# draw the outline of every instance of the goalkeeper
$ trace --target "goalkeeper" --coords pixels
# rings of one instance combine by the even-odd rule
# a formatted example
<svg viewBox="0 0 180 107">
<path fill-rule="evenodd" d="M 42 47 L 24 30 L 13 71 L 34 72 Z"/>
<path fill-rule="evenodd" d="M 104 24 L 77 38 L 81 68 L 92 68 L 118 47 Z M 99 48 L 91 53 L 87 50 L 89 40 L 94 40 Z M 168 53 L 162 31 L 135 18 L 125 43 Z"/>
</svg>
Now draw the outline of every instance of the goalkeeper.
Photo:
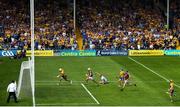
<svg viewBox="0 0 180 107">
<path fill-rule="evenodd" d="M 64 80 L 70 82 L 68 83 L 72 84 L 72 80 L 67 79 L 67 76 L 62 68 L 59 68 L 59 75 L 56 76 L 60 79 L 59 84 L 59 86 L 61 82 L 64 78 Z"/>
</svg>

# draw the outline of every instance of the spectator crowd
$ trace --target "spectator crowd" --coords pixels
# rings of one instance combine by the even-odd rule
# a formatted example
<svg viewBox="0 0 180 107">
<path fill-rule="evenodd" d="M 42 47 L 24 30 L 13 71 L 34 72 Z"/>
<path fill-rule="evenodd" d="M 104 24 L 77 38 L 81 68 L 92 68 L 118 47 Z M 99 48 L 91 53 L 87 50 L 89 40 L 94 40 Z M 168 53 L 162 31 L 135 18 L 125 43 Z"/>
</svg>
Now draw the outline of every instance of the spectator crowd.
<svg viewBox="0 0 180 107">
<path fill-rule="evenodd" d="M 37 1 L 35 5 L 35 21 L 34 19 L 35 25 L 35 49 L 41 50 L 50 49 L 77 49 L 77 45 L 76 36 L 73 30 L 73 18 L 72 14 L 73 8 L 69 8 L 69 7 L 63 4 L 63 2 L 59 2 L 55 1 L 53 2 L 49 0 L 37 0 Z M 0 9 L 0 20 L 1 24 L 4 28 L 5 33 L 0 35 L 0 49 L 21 49 L 19 50 L 26 49 L 24 50 L 30 49 L 31 45 L 30 24 L 30 14 L 27 0 L 23 1 L 23 0 L 16 2 L 9 0 L 5 1 L 5 0 L 4 1 L 0 3 L 3 8 Z"/>
<path fill-rule="evenodd" d="M 170 3 L 170 12 L 172 13 L 170 21 L 171 27 L 167 30 L 168 26 L 166 24 L 166 13 L 153 2 L 149 3 L 147 2 L 151 0 L 148 0 L 137 2 L 139 0 L 128 1 L 130 0 L 77 0 L 76 12 L 77 26 L 80 29 L 83 40 L 83 49 L 87 49 L 94 50 L 92 49 L 103 50 L 112 50 L 145 49 L 175 49 L 179 45 L 180 39 L 180 6 L 179 0 L 171 0 L 174 1 Z M 73 3 L 69 0 L 37 0 L 35 3 L 35 49 L 40 50 L 45 50 L 52 49 L 56 50 L 61 49 L 65 49 L 78 50 L 78 43 L 74 28 L 73 27 Z M 14 49 L 25 50 L 30 49 L 31 45 L 30 24 L 30 11 L 28 6 L 29 2 L 28 0 L 19 0 L 18 2 L 11 0 L 1 0 L 0 3 L 1 6 L 0 11 L 0 50 L 5 49 Z"/>
<path fill-rule="evenodd" d="M 135 2 L 129 1 L 120 1 L 117 3 L 111 2 L 106 5 L 108 1 L 104 2 L 100 2 L 99 4 L 95 1 L 89 4 L 85 2 L 81 5 L 84 5 L 79 13 L 80 18 L 80 22 L 82 22 L 81 30 L 84 40 L 84 49 L 96 49 L 100 50 L 104 49 L 108 50 L 111 49 L 119 50 L 138 49 L 175 49 L 179 42 L 180 38 L 179 30 L 180 32 L 179 16 L 174 18 L 175 21 L 174 26 L 172 29 L 167 30 L 166 19 L 163 15 L 159 8 L 153 8 L 153 6 L 146 6 L 142 3 L 138 2 L 134 1 Z M 177 7 L 176 5 L 171 7 Z M 175 10 L 180 11 L 176 8 Z"/>
</svg>

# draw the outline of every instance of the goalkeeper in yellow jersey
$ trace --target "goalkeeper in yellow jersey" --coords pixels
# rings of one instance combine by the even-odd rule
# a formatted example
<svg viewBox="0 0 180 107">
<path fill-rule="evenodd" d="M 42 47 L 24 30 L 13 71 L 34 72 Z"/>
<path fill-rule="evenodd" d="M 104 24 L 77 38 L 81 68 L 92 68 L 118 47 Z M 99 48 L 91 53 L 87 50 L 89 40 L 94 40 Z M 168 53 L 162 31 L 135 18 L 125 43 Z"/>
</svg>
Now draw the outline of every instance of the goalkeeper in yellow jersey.
<svg viewBox="0 0 180 107">
<path fill-rule="evenodd" d="M 72 80 L 70 80 L 68 79 L 66 73 L 65 75 L 64 69 L 60 68 L 59 69 L 59 75 L 57 75 L 57 79 L 58 77 L 60 79 L 59 84 L 59 86 L 61 82 L 64 78 L 64 80 L 70 82 L 72 85 Z"/>
</svg>

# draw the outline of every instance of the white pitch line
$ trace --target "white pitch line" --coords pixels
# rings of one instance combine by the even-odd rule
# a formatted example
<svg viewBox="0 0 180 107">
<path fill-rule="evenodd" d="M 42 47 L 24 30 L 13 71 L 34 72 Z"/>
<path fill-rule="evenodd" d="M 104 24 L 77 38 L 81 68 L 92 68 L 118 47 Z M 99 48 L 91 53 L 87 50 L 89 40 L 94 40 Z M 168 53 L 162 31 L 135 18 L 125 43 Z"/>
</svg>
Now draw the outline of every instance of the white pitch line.
<svg viewBox="0 0 180 107">
<path fill-rule="evenodd" d="M 149 68 L 143 64 L 130 57 L 128 57 L 129 59 L 142 66 L 153 73 L 165 80 L 167 82 L 169 82 L 169 80 L 163 76 L 159 74 L 153 70 Z M 176 87 L 180 88 L 180 86 L 176 84 L 174 84 Z"/>
<path fill-rule="evenodd" d="M 84 105 L 93 105 L 97 103 L 39 103 L 41 104 L 36 104 L 36 106 L 64 106 L 64 105 L 68 106 L 81 105 L 79 106 Z"/>
<path fill-rule="evenodd" d="M 86 87 L 82 82 L 81 84 L 82 86 L 93 99 L 97 104 L 101 104 L 99 102 L 92 94 Z"/>
</svg>

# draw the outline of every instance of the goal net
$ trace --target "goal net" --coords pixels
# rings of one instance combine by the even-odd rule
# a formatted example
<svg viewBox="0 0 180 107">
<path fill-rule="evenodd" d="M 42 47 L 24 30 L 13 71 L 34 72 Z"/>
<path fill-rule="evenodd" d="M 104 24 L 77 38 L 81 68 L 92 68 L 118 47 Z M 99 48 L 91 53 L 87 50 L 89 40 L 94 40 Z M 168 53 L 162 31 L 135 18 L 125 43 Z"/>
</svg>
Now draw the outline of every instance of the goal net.
<svg viewBox="0 0 180 107">
<path fill-rule="evenodd" d="M 30 57 L 28 61 L 23 61 L 21 65 L 19 76 L 17 91 L 17 97 L 20 99 L 24 99 L 28 98 L 28 99 L 33 97 L 33 92 L 34 84 L 33 73 L 31 69 L 32 67 L 32 63 L 31 65 L 32 61 L 30 59 Z"/>
</svg>

